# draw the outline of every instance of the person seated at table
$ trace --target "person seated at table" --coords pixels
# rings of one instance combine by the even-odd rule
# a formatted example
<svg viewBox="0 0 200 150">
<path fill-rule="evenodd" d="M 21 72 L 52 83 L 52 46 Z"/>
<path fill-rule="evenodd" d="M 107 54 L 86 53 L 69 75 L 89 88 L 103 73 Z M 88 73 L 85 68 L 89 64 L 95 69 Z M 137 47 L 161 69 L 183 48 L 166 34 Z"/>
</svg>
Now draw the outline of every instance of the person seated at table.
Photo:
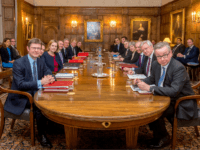
<svg viewBox="0 0 200 150">
<path fill-rule="evenodd" d="M 58 53 L 62 62 L 62 64 L 64 64 L 66 60 L 64 56 L 64 52 L 63 47 L 64 44 L 63 41 L 59 40 L 58 43 Z"/>
<path fill-rule="evenodd" d="M 12 52 L 14 52 L 16 57 L 15 56 L 16 59 L 21 58 L 19 51 L 17 49 L 16 44 L 16 40 L 13 38 L 10 39 L 11 43 L 11 47 L 12 47 L 14 51 Z"/>
<path fill-rule="evenodd" d="M 40 51 L 39 57 L 41 57 L 45 51 L 45 45 L 42 41 L 42 47 Z"/>
<path fill-rule="evenodd" d="M 78 42 L 74 39 L 72 39 L 70 44 L 67 50 L 68 52 L 68 59 L 72 59 L 72 57 L 76 57 L 78 52 L 76 48 L 76 43 Z"/>
<path fill-rule="evenodd" d="M 179 53 L 178 52 L 177 57 L 176 59 L 182 63 L 182 64 L 186 65 L 188 62 L 199 63 L 198 59 L 199 55 L 199 47 L 198 49 L 195 45 L 194 47 L 193 39 L 189 38 L 187 41 L 187 45 L 190 46 L 186 48 L 184 53 L 183 54 Z"/>
<path fill-rule="evenodd" d="M 11 89 L 13 90 L 17 90 L 30 93 L 33 97 L 35 93 L 36 93 L 38 89 L 42 88 L 42 85 L 52 83 L 56 80 L 52 77 L 52 73 L 50 70 L 42 60 L 38 58 L 40 53 L 41 47 L 41 40 L 36 38 L 32 38 L 34 39 L 29 40 L 27 47 L 28 55 L 25 55 L 25 56 L 18 59 L 13 63 L 13 80 Z M 17 94 L 8 94 L 4 107 L 4 110 L 16 115 L 21 115 L 25 109 L 26 108 L 30 108 L 30 103 L 28 97 L 21 96 Z M 41 112 L 37 107 L 38 106 L 33 105 L 33 110 L 34 118 L 36 119 L 38 134 L 38 139 L 42 146 L 45 147 L 51 148 L 52 146 L 51 142 L 48 139 L 45 134 L 46 130 L 46 123 L 47 119 L 45 118 Z"/>
<path fill-rule="evenodd" d="M 125 52 L 124 46 L 121 42 L 120 44 L 120 41 L 118 37 L 116 38 L 115 39 L 116 46 L 115 44 L 112 54 L 116 54 L 123 55 Z"/>
<path fill-rule="evenodd" d="M 135 63 L 137 61 L 139 57 L 139 53 L 136 52 L 135 46 L 135 42 L 129 42 L 128 44 L 129 50 L 127 56 L 124 58 L 120 58 L 120 60 L 126 63 Z M 125 42 L 124 47 L 126 43 L 127 42 Z"/>
<path fill-rule="evenodd" d="M 4 68 L 13 68 L 13 62 L 15 61 L 16 57 L 14 50 L 11 46 L 10 43 L 10 39 L 8 38 L 4 38 L 2 47 L 1 47 L 0 51 L 1 55 L 2 65 Z"/>
<path fill-rule="evenodd" d="M 129 57 L 133 54 L 132 53 L 129 49 L 129 43 L 130 42 L 126 41 L 124 43 L 124 53 L 123 54 L 118 56 L 120 58 L 124 58 Z M 123 61 L 122 59 L 121 61 Z"/>
<path fill-rule="evenodd" d="M 143 53 L 141 47 L 141 41 L 137 41 L 135 44 L 135 48 L 137 53 L 139 54 L 139 58 L 138 58 L 137 62 L 133 63 L 140 68 L 141 68 L 144 62 L 145 55 Z M 128 68 L 126 67 L 122 69 L 125 71 L 129 71 L 130 70 L 134 71 L 135 69 L 139 69 L 137 68 Z"/>
<path fill-rule="evenodd" d="M 144 63 L 141 68 L 135 69 L 134 71 L 130 70 L 129 69 L 128 74 L 143 74 L 147 76 L 150 76 L 152 68 L 152 64 L 156 59 L 156 55 L 155 57 L 153 45 L 149 40 L 145 40 L 147 41 L 143 41 L 141 44 L 141 47 L 143 52 L 146 57 L 144 59 Z"/>
<path fill-rule="evenodd" d="M 125 41 L 128 41 L 128 38 L 126 36 L 122 36 L 121 38 L 121 42 L 123 45 Z"/>
<path fill-rule="evenodd" d="M 140 89 L 145 91 L 149 91 L 156 95 L 166 96 L 170 97 L 170 104 L 168 108 L 164 112 L 160 118 L 153 122 L 149 124 L 150 129 L 153 130 L 153 139 L 149 143 L 149 148 L 161 148 L 171 143 L 170 137 L 166 129 L 164 118 L 166 117 L 171 124 L 173 122 L 175 105 L 176 101 L 181 97 L 190 95 L 194 95 L 194 93 L 190 83 L 190 80 L 187 72 L 184 66 L 178 61 L 172 57 L 172 52 L 169 44 L 165 42 L 160 42 L 155 45 L 155 54 L 157 58 L 157 61 L 154 61 L 152 65 L 152 70 L 151 75 L 142 81 L 138 79 L 134 80 L 134 84 L 138 83 L 137 84 Z M 180 103 L 177 110 L 176 115 L 178 119 L 182 119 L 187 120 L 194 119 L 198 117 L 198 113 L 196 100 L 185 100 Z M 153 84 L 156 86 L 149 86 Z"/>
<path fill-rule="evenodd" d="M 63 49 L 61 51 L 64 55 L 65 62 L 68 62 L 69 57 L 68 59 L 68 54 L 69 40 L 68 39 L 64 39 L 63 43 L 64 45 Z"/>
<path fill-rule="evenodd" d="M 177 43 L 172 49 L 173 58 L 177 58 L 177 54 L 179 53 L 183 54 L 185 51 L 185 47 L 182 43 L 182 39 L 181 38 L 177 38 Z"/>
<path fill-rule="evenodd" d="M 77 45 L 75 48 L 77 52 L 77 56 L 79 52 L 83 52 L 82 51 L 81 47 L 82 43 L 83 42 L 79 41 L 78 40 Z"/>
<path fill-rule="evenodd" d="M 57 41 L 53 40 L 52 40 L 48 43 L 47 47 L 47 51 L 45 51 L 43 55 L 42 54 L 41 58 L 46 64 L 49 69 L 53 72 L 57 72 L 61 70 L 63 68 L 63 64 L 58 53 L 57 54 L 58 46 Z"/>
</svg>

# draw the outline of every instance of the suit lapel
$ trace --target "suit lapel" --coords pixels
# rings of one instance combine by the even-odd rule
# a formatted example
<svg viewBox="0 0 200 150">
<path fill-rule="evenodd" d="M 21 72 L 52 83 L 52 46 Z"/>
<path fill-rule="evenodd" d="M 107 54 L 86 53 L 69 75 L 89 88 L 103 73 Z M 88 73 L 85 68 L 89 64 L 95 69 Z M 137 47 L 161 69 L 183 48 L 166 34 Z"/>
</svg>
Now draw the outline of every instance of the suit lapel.
<svg viewBox="0 0 200 150">
<path fill-rule="evenodd" d="M 37 58 L 37 67 L 38 79 L 39 80 L 42 78 L 41 75 L 42 77 L 41 72 L 41 64 L 39 60 L 39 58 Z"/>
<path fill-rule="evenodd" d="M 171 60 L 167 68 L 165 78 L 163 84 L 163 86 L 165 86 L 166 80 L 169 79 L 173 79 L 173 77 L 170 77 L 170 73 L 171 75 L 170 71 L 171 71 L 173 66 L 171 65 L 175 63 L 173 63 L 174 59 L 172 57 Z"/>
<path fill-rule="evenodd" d="M 28 59 L 28 55 L 25 55 L 27 56 L 23 56 L 25 57 L 25 61 L 24 64 L 28 74 L 29 74 L 29 77 L 31 77 L 31 81 L 33 79 L 31 67 L 30 63 Z"/>
</svg>

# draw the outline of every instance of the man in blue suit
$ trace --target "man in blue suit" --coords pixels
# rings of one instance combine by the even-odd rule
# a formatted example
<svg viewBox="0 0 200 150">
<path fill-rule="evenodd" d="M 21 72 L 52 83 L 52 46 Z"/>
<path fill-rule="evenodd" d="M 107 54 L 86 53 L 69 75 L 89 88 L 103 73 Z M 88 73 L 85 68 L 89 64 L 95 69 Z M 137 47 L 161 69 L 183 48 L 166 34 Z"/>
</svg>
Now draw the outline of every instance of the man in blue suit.
<svg viewBox="0 0 200 150">
<path fill-rule="evenodd" d="M 13 64 L 13 80 L 11 89 L 14 90 L 18 90 L 30 93 L 33 96 L 39 88 L 42 88 L 42 85 L 48 84 L 54 82 L 55 80 L 51 72 L 43 61 L 39 57 L 38 59 L 41 49 L 41 45 L 42 43 L 40 39 L 34 38 L 29 41 L 27 47 L 28 55 L 25 56 L 16 60 Z M 28 98 L 17 94 L 9 94 L 5 103 L 4 108 L 7 111 L 16 115 L 21 115 L 25 109 L 26 108 L 30 108 L 30 103 Z M 53 146 L 52 145 L 45 135 L 45 127 L 46 119 L 42 114 L 40 110 L 34 105 L 33 106 L 34 118 L 36 119 L 38 132 L 38 139 L 42 146 L 45 147 L 51 148 Z"/>
<path fill-rule="evenodd" d="M 76 45 L 77 41 L 74 39 L 73 38 L 67 50 L 68 52 L 68 59 L 72 59 L 73 56 L 77 56 L 78 52 L 77 53 Z"/>
<path fill-rule="evenodd" d="M 181 62 L 181 63 L 185 65 L 189 62 L 199 63 L 198 60 L 199 54 L 199 50 L 198 48 L 194 46 L 193 39 L 189 38 L 187 41 L 187 45 L 190 46 L 186 48 L 184 53 L 183 54 L 179 53 L 178 52 L 177 57 L 176 59 Z"/>
</svg>

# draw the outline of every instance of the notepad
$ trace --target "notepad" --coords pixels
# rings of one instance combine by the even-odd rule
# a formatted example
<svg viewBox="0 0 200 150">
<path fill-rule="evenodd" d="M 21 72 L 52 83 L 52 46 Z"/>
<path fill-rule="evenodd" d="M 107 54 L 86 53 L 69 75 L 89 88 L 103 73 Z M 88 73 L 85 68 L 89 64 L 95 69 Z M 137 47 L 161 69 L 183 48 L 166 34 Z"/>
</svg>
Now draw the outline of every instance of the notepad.
<svg viewBox="0 0 200 150">
<path fill-rule="evenodd" d="M 128 78 L 131 79 L 145 79 L 147 77 L 143 74 L 137 74 L 131 75 L 127 74 Z"/>
</svg>

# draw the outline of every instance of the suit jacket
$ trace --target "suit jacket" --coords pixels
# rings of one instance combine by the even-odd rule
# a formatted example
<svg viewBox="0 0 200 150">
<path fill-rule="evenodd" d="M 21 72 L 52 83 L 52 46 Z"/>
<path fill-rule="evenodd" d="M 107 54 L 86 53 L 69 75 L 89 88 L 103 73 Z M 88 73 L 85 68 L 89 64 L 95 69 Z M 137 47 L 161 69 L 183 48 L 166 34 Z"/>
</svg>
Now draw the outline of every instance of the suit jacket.
<svg viewBox="0 0 200 150">
<path fill-rule="evenodd" d="M 30 93 L 33 97 L 35 93 L 38 90 L 37 81 L 33 81 L 31 66 L 27 55 L 23 57 L 16 60 L 13 64 L 13 80 L 11 89 L 14 90 L 18 90 Z M 26 106 L 27 102 L 29 102 L 28 98 L 25 96 L 20 95 L 16 94 L 8 94 L 4 107 L 5 110 L 11 113 L 18 115 L 22 114 Z M 52 75 L 52 73 L 50 70 L 43 61 L 39 58 L 37 58 L 37 64 L 38 80 L 41 80 L 44 75 Z"/>
<path fill-rule="evenodd" d="M 177 45 L 173 47 L 175 48 L 176 47 L 175 51 L 173 53 L 173 58 L 176 58 L 178 53 L 179 53 L 183 54 L 185 50 L 185 46 L 182 44 L 181 44 L 177 47 L 176 48 Z"/>
<path fill-rule="evenodd" d="M 74 57 L 74 52 L 72 50 L 72 46 L 70 44 L 68 48 L 67 47 L 68 59 L 72 59 L 73 55 Z M 75 50 L 76 52 L 76 49 Z M 76 53 L 76 55 L 77 55 L 77 54 Z"/>
<path fill-rule="evenodd" d="M 128 58 L 132 56 L 132 53 L 129 48 L 127 53 L 127 49 L 124 48 L 125 53 L 124 51 L 123 55 L 121 55 L 121 57 L 126 58 Z"/>
<path fill-rule="evenodd" d="M 142 67 L 144 63 L 144 58 L 146 57 L 143 53 L 142 63 L 141 61 L 141 66 L 140 66 L 139 61 L 139 57 L 136 63 L 133 63 L 139 67 L 141 67 Z M 134 68 L 137 69 L 139 68 Z M 140 55 L 140 54 L 139 53 L 139 55 Z"/>
<path fill-rule="evenodd" d="M 120 42 L 119 51 L 118 49 L 118 45 L 115 45 L 113 51 L 114 52 L 119 52 L 120 55 L 123 55 L 125 53 L 126 49 L 124 49 L 124 45 L 121 43 Z"/>
<path fill-rule="evenodd" d="M 145 56 L 143 65 L 141 65 L 143 66 L 135 70 L 135 73 L 138 74 L 143 74 L 147 76 L 146 69 L 146 68 L 148 64 L 147 65 L 148 59 L 150 57 L 146 56 Z M 150 72 L 152 69 L 152 65 L 155 60 L 157 60 L 156 56 L 154 54 L 151 61 L 151 65 Z"/>
<path fill-rule="evenodd" d="M 133 52 L 129 51 L 131 52 L 131 55 L 129 55 L 125 58 L 123 62 L 130 63 L 132 64 L 136 62 L 139 58 L 139 55 L 141 55 L 136 52 L 134 52 L 134 55 L 132 59 Z"/>
<path fill-rule="evenodd" d="M 8 63 L 9 61 L 9 52 L 8 54 L 7 48 L 1 47 L 0 51 L 1 55 L 2 62 Z M 16 58 L 16 56 L 13 48 L 11 47 L 10 46 L 11 58 L 13 60 L 17 59 Z"/>
<path fill-rule="evenodd" d="M 189 49 L 189 47 L 186 48 L 184 54 L 182 54 L 187 56 L 185 57 L 184 61 L 185 63 L 192 62 L 199 63 L 198 59 L 199 55 L 199 48 L 198 48 L 195 46 L 194 45 L 189 54 L 190 55 L 186 55 L 187 53 L 187 52 Z"/>
<path fill-rule="evenodd" d="M 64 63 L 67 63 L 68 61 L 68 56 L 67 51 L 66 49 L 66 53 L 65 55 L 65 51 L 64 47 L 61 51 L 64 58 L 63 61 L 64 59 Z"/>
<path fill-rule="evenodd" d="M 50 56 L 47 51 L 45 52 L 44 52 L 42 56 L 41 57 L 41 58 L 46 64 L 48 68 L 52 71 L 54 71 L 54 57 Z M 58 64 L 58 71 L 60 71 L 63 67 L 63 65 L 60 57 L 58 53 L 55 53 L 55 59 Z"/>
<path fill-rule="evenodd" d="M 11 46 L 13 49 L 14 54 L 16 59 L 21 58 L 20 54 L 19 56 L 19 51 L 13 46 Z"/>
<path fill-rule="evenodd" d="M 184 66 L 178 61 L 173 58 L 172 58 L 170 62 L 166 71 L 165 78 L 163 83 L 163 87 L 158 87 L 158 83 L 161 75 L 161 65 L 156 61 L 153 62 L 151 75 L 144 80 L 144 82 L 150 85 L 150 84 L 154 84 L 157 85 L 152 87 L 151 86 L 150 91 L 154 91 L 154 95 L 156 95 L 169 96 L 171 99 L 171 103 L 174 107 L 177 99 L 181 97 L 190 95 L 194 95 L 193 89 L 191 88 L 190 81 L 188 74 Z M 178 107 L 177 114 L 177 118 L 181 119 L 185 119 L 187 120 L 198 117 L 197 105 L 196 100 L 187 100 L 181 102 Z"/>
</svg>

